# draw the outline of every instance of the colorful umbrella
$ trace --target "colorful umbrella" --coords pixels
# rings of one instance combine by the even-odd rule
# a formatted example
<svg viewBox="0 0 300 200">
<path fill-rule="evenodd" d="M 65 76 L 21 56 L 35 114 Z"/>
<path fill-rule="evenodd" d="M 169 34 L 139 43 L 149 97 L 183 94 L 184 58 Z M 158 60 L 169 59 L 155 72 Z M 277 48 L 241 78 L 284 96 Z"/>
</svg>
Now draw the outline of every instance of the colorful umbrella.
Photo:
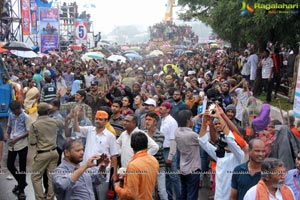
<svg viewBox="0 0 300 200">
<path fill-rule="evenodd" d="M 7 49 L 3 49 L 2 46 L 4 46 L 5 43 L 0 43 L 0 53 L 2 53 L 8 51 Z"/>
<path fill-rule="evenodd" d="M 122 50 L 126 51 L 127 50 L 130 48 L 127 46 L 122 46 L 121 49 Z"/>
<path fill-rule="evenodd" d="M 10 52 L 15 55 L 19 57 L 26 58 L 34 58 L 39 56 L 34 52 L 32 51 L 25 51 L 11 50 Z"/>
<path fill-rule="evenodd" d="M 69 45 L 69 49 L 70 48 L 77 51 L 81 51 L 82 49 L 81 45 L 74 44 L 70 44 L 72 45 Z"/>
<path fill-rule="evenodd" d="M 132 59 L 137 59 L 141 60 L 142 58 L 142 56 L 138 54 L 131 53 L 127 53 L 123 55 L 125 56 Z"/>
<path fill-rule="evenodd" d="M 124 56 L 118 55 L 112 55 L 108 57 L 107 60 L 115 62 L 119 62 L 118 61 L 125 63 L 126 62 L 126 58 Z"/>
<path fill-rule="evenodd" d="M 153 50 L 152 53 L 151 51 L 149 55 L 156 56 L 161 56 L 165 54 L 161 51 L 159 50 Z"/>
<path fill-rule="evenodd" d="M 140 54 L 134 50 L 126 50 L 123 54 L 131 53 L 138 54 Z"/>
<path fill-rule="evenodd" d="M 141 48 L 137 46 L 134 46 L 129 48 L 131 50 L 137 51 L 141 51 Z"/>
<path fill-rule="evenodd" d="M 105 58 L 105 55 L 103 53 L 99 52 L 88 52 L 83 55 L 86 57 L 92 59 L 97 59 L 101 60 Z"/>
</svg>

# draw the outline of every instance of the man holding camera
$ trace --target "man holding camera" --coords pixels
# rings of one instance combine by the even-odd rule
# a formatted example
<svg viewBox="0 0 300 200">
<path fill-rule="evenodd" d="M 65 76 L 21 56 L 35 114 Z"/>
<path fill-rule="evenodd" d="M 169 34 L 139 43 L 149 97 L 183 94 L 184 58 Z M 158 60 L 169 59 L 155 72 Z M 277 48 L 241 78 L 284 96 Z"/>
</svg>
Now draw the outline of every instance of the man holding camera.
<svg viewBox="0 0 300 200">
<path fill-rule="evenodd" d="M 54 190 L 57 199 L 60 200 L 64 199 L 65 200 L 72 199 L 76 196 L 77 199 L 94 200 L 95 198 L 93 188 L 93 184 L 100 184 L 105 182 L 106 168 L 110 161 L 106 154 L 96 155 L 90 157 L 84 164 L 80 165 L 83 160 L 84 150 L 83 146 L 80 140 L 74 138 L 69 138 L 64 145 L 64 159 L 62 162 L 55 170 L 52 174 L 52 178 Z M 95 160 L 97 160 L 97 164 L 95 164 Z"/>
<path fill-rule="evenodd" d="M 225 114 L 220 106 L 216 105 L 213 111 L 208 110 L 204 113 L 202 126 L 200 132 L 199 139 L 200 146 L 217 162 L 216 169 L 216 190 L 214 200 L 229 199 L 231 187 L 230 186 L 231 178 L 232 174 L 230 172 L 238 165 L 242 163 L 244 157 L 244 153 L 239 145 L 238 145 L 232 132 L 227 125 L 223 117 Z M 212 128 L 211 124 L 213 123 L 211 117 L 214 117 L 214 127 L 219 134 L 216 146 L 215 146 L 209 142 L 209 133 L 211 134 L 214 132 L 206 127 Z"/>
<path fill-rule="evenodd" d="M 80 112 L 80 106 L 75 106 L 74 111 L 74 129 L 77 136 L 86 138 L 86 142 L 85 153 L 83 160 L 85 161 L 89 159 L 89 157 L 96 154 L 100 154 L 105 153 L 111 160 L 111 166 L 109 166 L 107 170 L 110 171 L 110 167 L 114 167 L 112 178 L 114 181 L 117 180 L 117 162 L 118 150 L 117 146 L 116 139 L 113 133 L 111 132 L 105 127 L 108 122 L 109 116 L 107 112 L 99 110 L 96 113 L 94 122 L 95 126 L 79 126 L 78 120 L 78 116 Z M 95 186 L 95 188 L 97 199 L 101 200 L 106 199 L 106 195 L 109 188 L 109 177 L 107 177 L 107 182 L 100 185 Z"/>
</svg>

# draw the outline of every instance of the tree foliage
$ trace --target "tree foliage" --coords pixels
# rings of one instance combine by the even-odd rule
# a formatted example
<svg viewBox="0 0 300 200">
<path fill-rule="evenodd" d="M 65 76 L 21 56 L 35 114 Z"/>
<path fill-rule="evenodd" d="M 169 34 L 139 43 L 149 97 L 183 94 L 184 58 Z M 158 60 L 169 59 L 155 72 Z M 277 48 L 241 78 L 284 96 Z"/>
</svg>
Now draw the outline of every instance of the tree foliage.
<svg viewBox="0 0 300 200">
<path fill-rule="evenodd" d="M 224 40 L 231 42 L 233 48 L 237 49 L 245 47 L 247 43 L 251 43 L 260 48 L 265 48 L 266 43 L 270 40 L 273 44 L 277 43 L 289 47 L 295 47 L 300 40 L 300 9 L 293 10 L 295 13 L 275 14 L 270 14 L 264 9 L 255 8 L 253 13 L 250 12 L 244 15 L 241 15 L 242 1 L 228 0 L 216 0 L 212 1 L 208 0 L 178 0 L 178 5 L 184 7 L 188 7 L 187 11 L 178 16 L 185 21 L 189 21 L 193 19 L 198 19 L 211 26 L 215 33 L 216 33 Z M 254 3 L 270 3 L 269 0 L 248 0 L 243 2 L 248 4 L 254 9 Z M 290 1 L 274 0 L 271 3 L 294 3 L 298 1 Z"/>
</svg>

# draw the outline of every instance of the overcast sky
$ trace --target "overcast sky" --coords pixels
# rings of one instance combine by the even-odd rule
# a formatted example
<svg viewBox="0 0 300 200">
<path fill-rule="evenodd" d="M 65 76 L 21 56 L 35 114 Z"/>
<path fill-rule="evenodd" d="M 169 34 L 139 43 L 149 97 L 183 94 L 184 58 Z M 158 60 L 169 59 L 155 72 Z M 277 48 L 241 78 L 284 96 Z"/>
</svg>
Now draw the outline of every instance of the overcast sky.
<svg viewBox="0 0 300 200">
<path fill-rule="evenodd" d="M 107 34 L 116 26 L 129 25 L 139 25 L 145 27 L 147 27 L 156 23 L 161 22 L 164 18 L 166 7 L 167 0 L 104 0 L 76 0 L 77 4 L 79 8 L 79 13 L 85 10 L 91 14 L 94 28 L 95 33 L 96 32 L 100 31 Z M 75 1 L 73 0 L 65 0 L 67 3 Z M 95 8 L 89 5 L 93 4 L 97 7 Z M 86 7 L 91 7 L 89 8 L 83 8 Z"/>
</svg>

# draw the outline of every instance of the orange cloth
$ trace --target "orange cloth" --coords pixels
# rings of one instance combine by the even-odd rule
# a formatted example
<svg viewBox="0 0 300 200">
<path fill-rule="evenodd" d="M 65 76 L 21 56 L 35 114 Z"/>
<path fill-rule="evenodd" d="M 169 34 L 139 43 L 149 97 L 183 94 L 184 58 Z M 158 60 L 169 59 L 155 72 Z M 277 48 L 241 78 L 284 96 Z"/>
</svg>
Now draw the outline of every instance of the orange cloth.
<svg viewBox="0 0 300 200">
<path fill-rule="evenodd" d="M 185 102 L 189 108 L 190 109 L 191 109 L 196 100 L 196 99 L 194 96 L 192 100 L 186 99 Z"/>
<path fill-rule="evenodd" d="M 157 160 L 153 156 L 148 154 L 147 150 L 143 150 L 136 153 L 132 159 L 129 163 L 127 167 L 126 174 L 124 178 L 124 187 L 116 186 L 115 190 L 118 194 L 121 200 L 153 200 L 152 195 L 154 191 L 158 173 L 159 169 L 159 165 Z"/>
<path fill-rule="evenodd" d="M 212 160 L 211 163 L 211 170 L 212 172 L 216 172 L 216 162 Z"/>
<path fill-rule="evenodd" d="M 247 143 L 246 142 L 239 134 L 234 131 L 232 132 L 234 136 L 236 142 L 241 148 L 242 150 L 245 146 L 246 148 Z"/>
<path fill-rule="evenodd" d="M 295 136 L 299 139 L 300 139 L 300 134 L 296 127 L 293 125 L 291 128 L 291 130 Z"/>
<path fill-rule="evenodd" d="M 109 117 L 107 112 L 100 110 L 98 112 L 97 110 L 95 117 L 97 118 L 104 119 L 108 119 L 108 117 Z"/>
<path fill-rule="evenodd" d="M 257 185 L 256 194 L 256 200 L 267 200 L 269 199 L 268 190 L 266 185 L 263 180 L 260 180 Z M 288 187 L 284 185 L 280 189 L 280 191 L 284 200 L 289 200 L 293 199 L 293 195 L 291 191 Z"/>
</svg>

